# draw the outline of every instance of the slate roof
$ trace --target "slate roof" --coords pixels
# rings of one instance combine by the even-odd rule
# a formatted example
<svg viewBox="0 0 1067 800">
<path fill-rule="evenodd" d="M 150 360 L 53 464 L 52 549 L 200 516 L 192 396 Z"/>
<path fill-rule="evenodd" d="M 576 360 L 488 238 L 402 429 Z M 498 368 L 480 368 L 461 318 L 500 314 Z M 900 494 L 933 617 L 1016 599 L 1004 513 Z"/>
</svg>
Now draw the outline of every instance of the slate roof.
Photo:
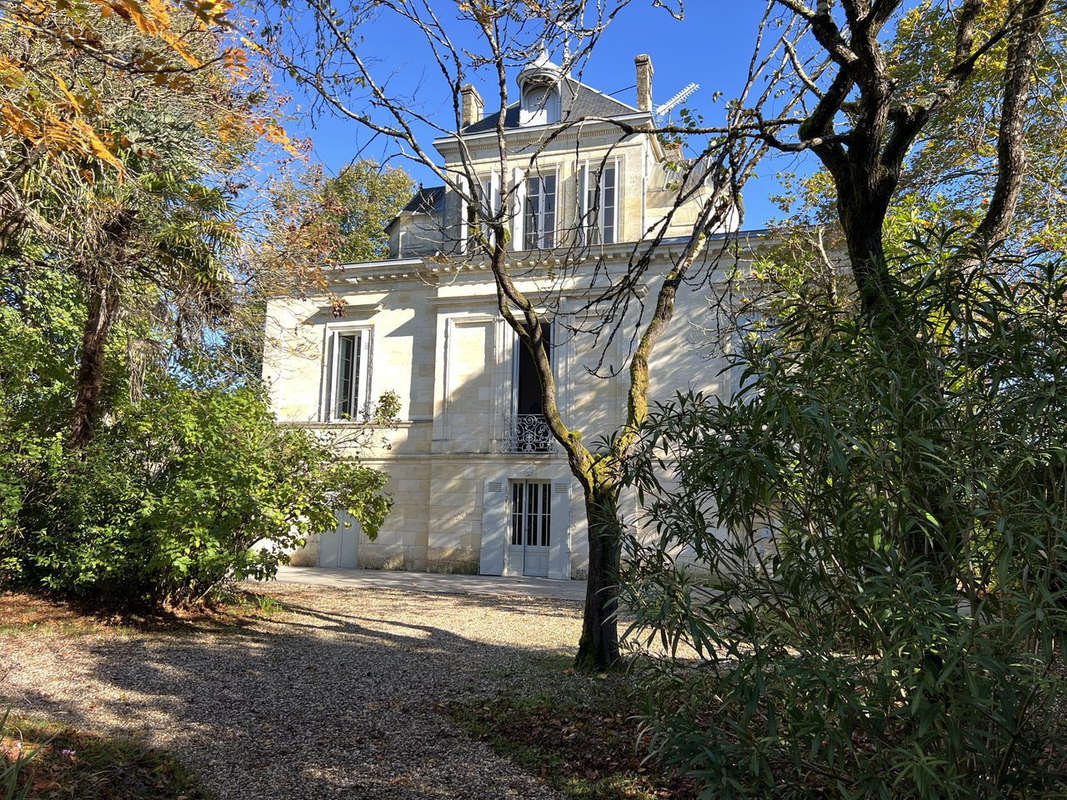
<svg viewBox="0 0 1067 800">
<path fill-rule="evenodd" d="M 419 188 L 408 204 L 401 210 L 414 213 L 432 213 L 438 210 L 445 193 L 445 187 L 441 186 L 429 187 L 424 188 L 420 184 Z"/>
<path fill-rule="evenodd" d="M 571 78 L 564 78 L 561 82 L 561 118 L 567 122 L 587 117 L 610 117 L 636 113 L 637 109 L 587 86 Z M 497 111 L 462 129 L 462 134 L 471 134 L 495 130 L 500 111 Z M 504 122 L 504 128 L 519 128 L 519 104 L 515 103 L 507 107 Z"/>
</svg>

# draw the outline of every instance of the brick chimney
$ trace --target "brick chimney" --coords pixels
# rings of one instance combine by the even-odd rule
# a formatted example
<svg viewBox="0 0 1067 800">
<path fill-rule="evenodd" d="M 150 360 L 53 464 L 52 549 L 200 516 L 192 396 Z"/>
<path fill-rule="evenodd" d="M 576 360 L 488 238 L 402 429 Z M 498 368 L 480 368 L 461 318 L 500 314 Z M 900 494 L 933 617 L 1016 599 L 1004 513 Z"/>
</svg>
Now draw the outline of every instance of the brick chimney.
<svg viewBox="0 0 1067 800">
<path fill-rule="evenodd" d="M 482 120 L 484 112 L 484 101 L 473 85 L 469 84 L 465 84 L 460 88 L 461 96 L 461 117 L 462 127 L 466 127 Z"/>
<path fill-rule="evenodd" d="M 646 54 L 640 54 L 635 57 L 637 92 L 637 108 L 642 111 L 652 111 L 652 80 L 654 72 L 651 61 L 650 56 Z"/>
</svg>

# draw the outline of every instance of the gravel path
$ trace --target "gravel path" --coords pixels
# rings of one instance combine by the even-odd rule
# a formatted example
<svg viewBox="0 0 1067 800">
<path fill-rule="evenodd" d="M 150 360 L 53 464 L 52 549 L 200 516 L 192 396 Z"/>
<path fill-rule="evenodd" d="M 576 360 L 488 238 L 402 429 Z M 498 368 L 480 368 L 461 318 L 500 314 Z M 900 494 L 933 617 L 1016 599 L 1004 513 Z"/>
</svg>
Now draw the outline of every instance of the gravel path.
<svg viewBox="0 0 1067 800">
<path fill-rule="evenodd" d="M 287 606 L 247 628 L 193 627 L 183 632 L 69 635 L 0 634 L 0 702 L 27 713 L 53 715 L 78 727 L 139 735 L 180 755 L 223 799 L 318 798 L 458 798 L 478 800 L 559 798 L 551 789 L 458 730 L 438 704 L 467 695 L 484 694 L 503 684 L 525 691 L 537 688 L 537 655 L 571 649 L 580 632 L 580 610 L 574 603 L 559 600 L 275 585 L 269 593 Z"/>
</svg>

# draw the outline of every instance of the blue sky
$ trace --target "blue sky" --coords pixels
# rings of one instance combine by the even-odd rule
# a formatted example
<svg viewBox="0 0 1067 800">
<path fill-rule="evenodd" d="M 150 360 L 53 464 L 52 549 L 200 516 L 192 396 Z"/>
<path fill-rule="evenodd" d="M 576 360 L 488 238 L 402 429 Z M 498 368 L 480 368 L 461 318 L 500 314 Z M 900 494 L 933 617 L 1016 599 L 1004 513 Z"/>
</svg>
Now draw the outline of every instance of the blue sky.
<svg viewBox="0 0 1067 800">
<path fill-rule="evenodd" d="M 654 64 L 654 102 L 662 103 L 692 80 L 700 84 L 700 89 L 685 104 L 713 122 L 721 111 L 723 101 L 713 102 L 713 94 L 720 90 L 727 98 L 737 93 L 743 80 L 763 3 L 747 0 L 731 3 L 709 0 L 687 0 L 684 21 L 678 22 L 661 9 L 652 8 L 652 0 L 637 0 L 611 24 L 579 77 L 586 83 L 633 105 L 635 80 L 633 58 L 638 53 L 649 53 Z M 372 59 L 377 74 L 388 75 L 392 90 L 411 95 L 420 112 L 446 123 L 451 117 L 451 99 L 435 82 L 439 80 L 424 50 L 419 47 L 404 24 L 386 16 L 362 26 L 361 56 Z M 430 185 L 436 182 L 426 168 L 398 157 L 396 145 L 382 139 L 372 140 L 358 124 L 318 114 L 313 121 L 298 92 L 289 87 L 294 94 L 295 131 L 313 140 L 314 156 L 333 172 L 360 155 L 401 164 L 418 180 Z M 747 185 L 745 195 L 745 228 L 759 228 L 779 212 L 769 198 L 781 190 L 775 175 L 780 171 L 810 171 L 813 162 L 792 156 L 781 156 L 764 161 L 756 178 Z M 455 17 L 454 2 L 443 0 L 434 3 L 445 17 Z M 486 97 L 494 96 L 489 80 L 475 81 Z M 428 128 L 419 135 L 427 148 L 434 134 Z"/>
</svg>

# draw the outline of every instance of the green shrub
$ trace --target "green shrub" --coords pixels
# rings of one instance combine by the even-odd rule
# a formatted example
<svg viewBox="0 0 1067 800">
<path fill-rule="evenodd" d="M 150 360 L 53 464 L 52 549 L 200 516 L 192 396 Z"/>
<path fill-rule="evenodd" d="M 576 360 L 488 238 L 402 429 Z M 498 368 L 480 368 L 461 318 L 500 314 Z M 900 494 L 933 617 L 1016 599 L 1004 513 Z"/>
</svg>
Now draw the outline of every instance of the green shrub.
<svg viewBox="0 0 1067 800">
<path fill-rule="evenodd" d="M 697 666 L 678 660 L 648 664 L 649 726 L 657 752 L 707 787 L 705 797 L 1058 797 L 1067 783 L 1062 645 L 1067 628 L 1067 263 L 960 268 L 945 240 L 913 244 L 897 290 L 900 314 L 895 320 L 874 320 L 820 306 L 809 297 L 772 325 L 747 337 L 738 360 L 741 390 L 732 400 L 688 394 L 654 414 L 630 477 L 643 495 L 657 536 L 650 542 L 632 541 L 625 593 L 643 627 L 677 653 L 696 650 Z M 694 553 L 699 569 L 682 569 L 676 556 Z"/>
<path fill-rule="evenodd" d="M 277 425 L 262 394 L 253 388 L 221 389 L 181 388 L 169 380 L 101 432 L 86 450 L 72 453 L 62 448 L 51 450 L 34 482 L 32 500 L 24 503 L 19 519 L 24 544 L 22 570 L 29 579 L 64 592 L 121 599 L 180 602 L 197 601 L 227 578 L 272 577 L 283 557 L 278 550 L 302 545 L 308 534 L 335 527 L 335 510 L 346 508 L 373 537 L 388 511 L 384 474 L 339 457 L 336 449 L 307 431 Z"/>
<path fill-rule="evenodd" d="M 212 364 L 189 360 L 146 367 L 135 399 L 131 396 L 126 342 L 118 334 L 107 355 L 104 395 L 108 414 L 87 447 L 72 450 L 67 443 L 83 311 L 71 280 L 59 270 L 24 279 L 12 272 L 0 293 L 0 580 L 113 603 L 191 603 L 205 597 L 224 580 L 271 576 L 286 558 L 283 550 L 300 545 L 309 534 L 336 527 L 335 511 L 348 510 L 370 537 L 375 535 L 389 509 L 384 474 L 358 464 L 360 441 L 343 443 L 328 436 L 277 424 L 262 388 L 212 373 Z M 128 328 L 122 334 L 152 337 L 152 330 Z"/>
</svg>

